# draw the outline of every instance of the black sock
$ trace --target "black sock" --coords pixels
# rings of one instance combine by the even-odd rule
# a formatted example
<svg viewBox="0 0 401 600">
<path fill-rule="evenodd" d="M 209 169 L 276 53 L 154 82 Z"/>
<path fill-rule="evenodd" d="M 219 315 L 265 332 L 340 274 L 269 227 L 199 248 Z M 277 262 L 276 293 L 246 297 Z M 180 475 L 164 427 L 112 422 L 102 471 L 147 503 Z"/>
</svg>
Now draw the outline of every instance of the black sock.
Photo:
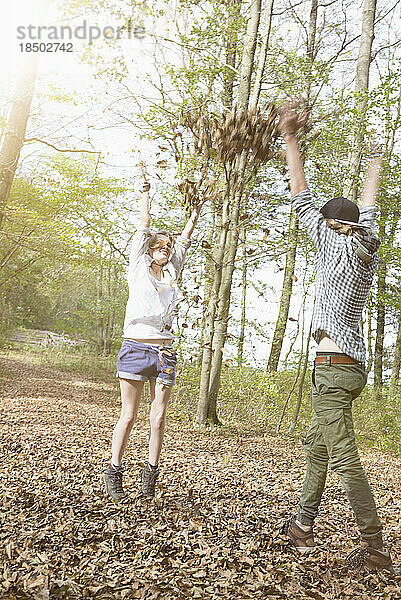
<svg viewBox="0 0 401 600">
<path fill-rule="evenodd" d="M 148 461 L 148 467 L 150 471 L 153 471 L 157 470 L 158 466 L 159 465 L 151 465 L 150 461 L 149 463 Z"/>
</svg>

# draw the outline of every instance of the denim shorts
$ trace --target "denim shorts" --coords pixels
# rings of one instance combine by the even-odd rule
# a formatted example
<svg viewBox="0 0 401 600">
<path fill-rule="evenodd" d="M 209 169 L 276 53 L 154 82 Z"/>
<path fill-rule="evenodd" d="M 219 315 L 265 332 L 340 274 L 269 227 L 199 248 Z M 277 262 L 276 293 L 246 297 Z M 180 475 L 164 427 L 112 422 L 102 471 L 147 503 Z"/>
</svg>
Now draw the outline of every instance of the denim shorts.
<svg viewBox="0 0 401 600">
<path fill-rule="evenodd" d="M 177 359 L 176 354 L 170 346 L 164 346 L 147 344 L 128 339 L 124 339 L 118 356 L 117 365 L 117 377 L 124 379 L 140 381 L 154 380 L 167 386 L 173 386 L 175 383 L 175 370 Z"/>
</svg>

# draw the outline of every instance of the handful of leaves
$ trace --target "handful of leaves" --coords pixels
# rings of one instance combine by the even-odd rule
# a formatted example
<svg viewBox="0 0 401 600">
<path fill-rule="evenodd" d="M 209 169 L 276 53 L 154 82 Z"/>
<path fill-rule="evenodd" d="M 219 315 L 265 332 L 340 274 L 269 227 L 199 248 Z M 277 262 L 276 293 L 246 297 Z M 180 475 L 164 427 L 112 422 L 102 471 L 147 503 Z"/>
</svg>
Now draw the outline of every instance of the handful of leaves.
<svg viewBox="0 0 401 600">
<path fill-rule="evenodd" d="M 224 164 L 231 163 L 244 151 L 248 151 L 248 160 L 254 164 L 260 164 L 268 162 L 274 154 L 274 144 L 278 136 L 277 119 L 277 111 L 273 102 L 261 109 L 254 107 L 247 110 L 240 110 L 236 107 L 230 112 L 225 113 L 221 118 L 214 116 L 204 116 L 197 112 L 186 113 L 182 115 L 182 124 L 190 130 L 194 137 L 195 151 L 207 159 L 216 158 Z"/>
<path fill-rule="evenodd" d="M 204 184 L 203 180 L 195 181 L 188 179 L 184 179 L 178 186 L 179 191 L 184 195 L 184 205 L 190 210 L 200 205 L 209 200 L 215 201 L 220 195 L 221 191 L 216 189 L 215 188 L 217 181 L 215 180 L 208 181 Z"/>
</svg>

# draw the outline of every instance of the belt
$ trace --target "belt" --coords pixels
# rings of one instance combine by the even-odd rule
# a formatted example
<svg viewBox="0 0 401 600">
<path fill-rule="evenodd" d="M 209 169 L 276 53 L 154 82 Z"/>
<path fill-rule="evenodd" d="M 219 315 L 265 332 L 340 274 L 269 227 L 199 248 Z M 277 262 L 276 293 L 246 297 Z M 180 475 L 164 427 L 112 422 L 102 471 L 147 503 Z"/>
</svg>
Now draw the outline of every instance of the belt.
<svg viewBox="0 0 401 600">
<path fill-rule="evenodd" d="M 354 364 L 361 365 L 362 363 L 346 355 L 341 355 L 337 356 L 331 355 L 321 355 L 316 357 L 314 363 L 317 364 L 329 365 L 330 366 L 334 364 Z"/>
</svg>

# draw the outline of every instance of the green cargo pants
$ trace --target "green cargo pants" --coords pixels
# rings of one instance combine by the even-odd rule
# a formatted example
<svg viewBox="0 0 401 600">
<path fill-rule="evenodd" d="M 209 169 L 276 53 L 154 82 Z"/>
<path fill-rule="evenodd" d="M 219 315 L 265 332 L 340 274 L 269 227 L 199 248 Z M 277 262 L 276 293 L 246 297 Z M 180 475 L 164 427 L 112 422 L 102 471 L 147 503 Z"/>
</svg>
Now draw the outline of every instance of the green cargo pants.
<svg viewBox="0 0 401 600">
<path fill-rule="evenodd" d="M 370 486 L 360 460 L 355 440 L 352 413 L 352 402 L 360 394 L 366 383 L 367 376 L 364 368 L 357 363 L 348 365 L 316 365 L 312 374 L 312 393 L 313 419 L 304 443 L 306 453 L 307 469 L 298 510 L 298 520 L 305 525 L 312 525 L 317 514 L 325 484 L 329 459 L 331 467 L 339 475 L 355 515 L 356 521 L 363 540 L 373 547 L 382 548 L 381 524 Z"/>
</svg>

